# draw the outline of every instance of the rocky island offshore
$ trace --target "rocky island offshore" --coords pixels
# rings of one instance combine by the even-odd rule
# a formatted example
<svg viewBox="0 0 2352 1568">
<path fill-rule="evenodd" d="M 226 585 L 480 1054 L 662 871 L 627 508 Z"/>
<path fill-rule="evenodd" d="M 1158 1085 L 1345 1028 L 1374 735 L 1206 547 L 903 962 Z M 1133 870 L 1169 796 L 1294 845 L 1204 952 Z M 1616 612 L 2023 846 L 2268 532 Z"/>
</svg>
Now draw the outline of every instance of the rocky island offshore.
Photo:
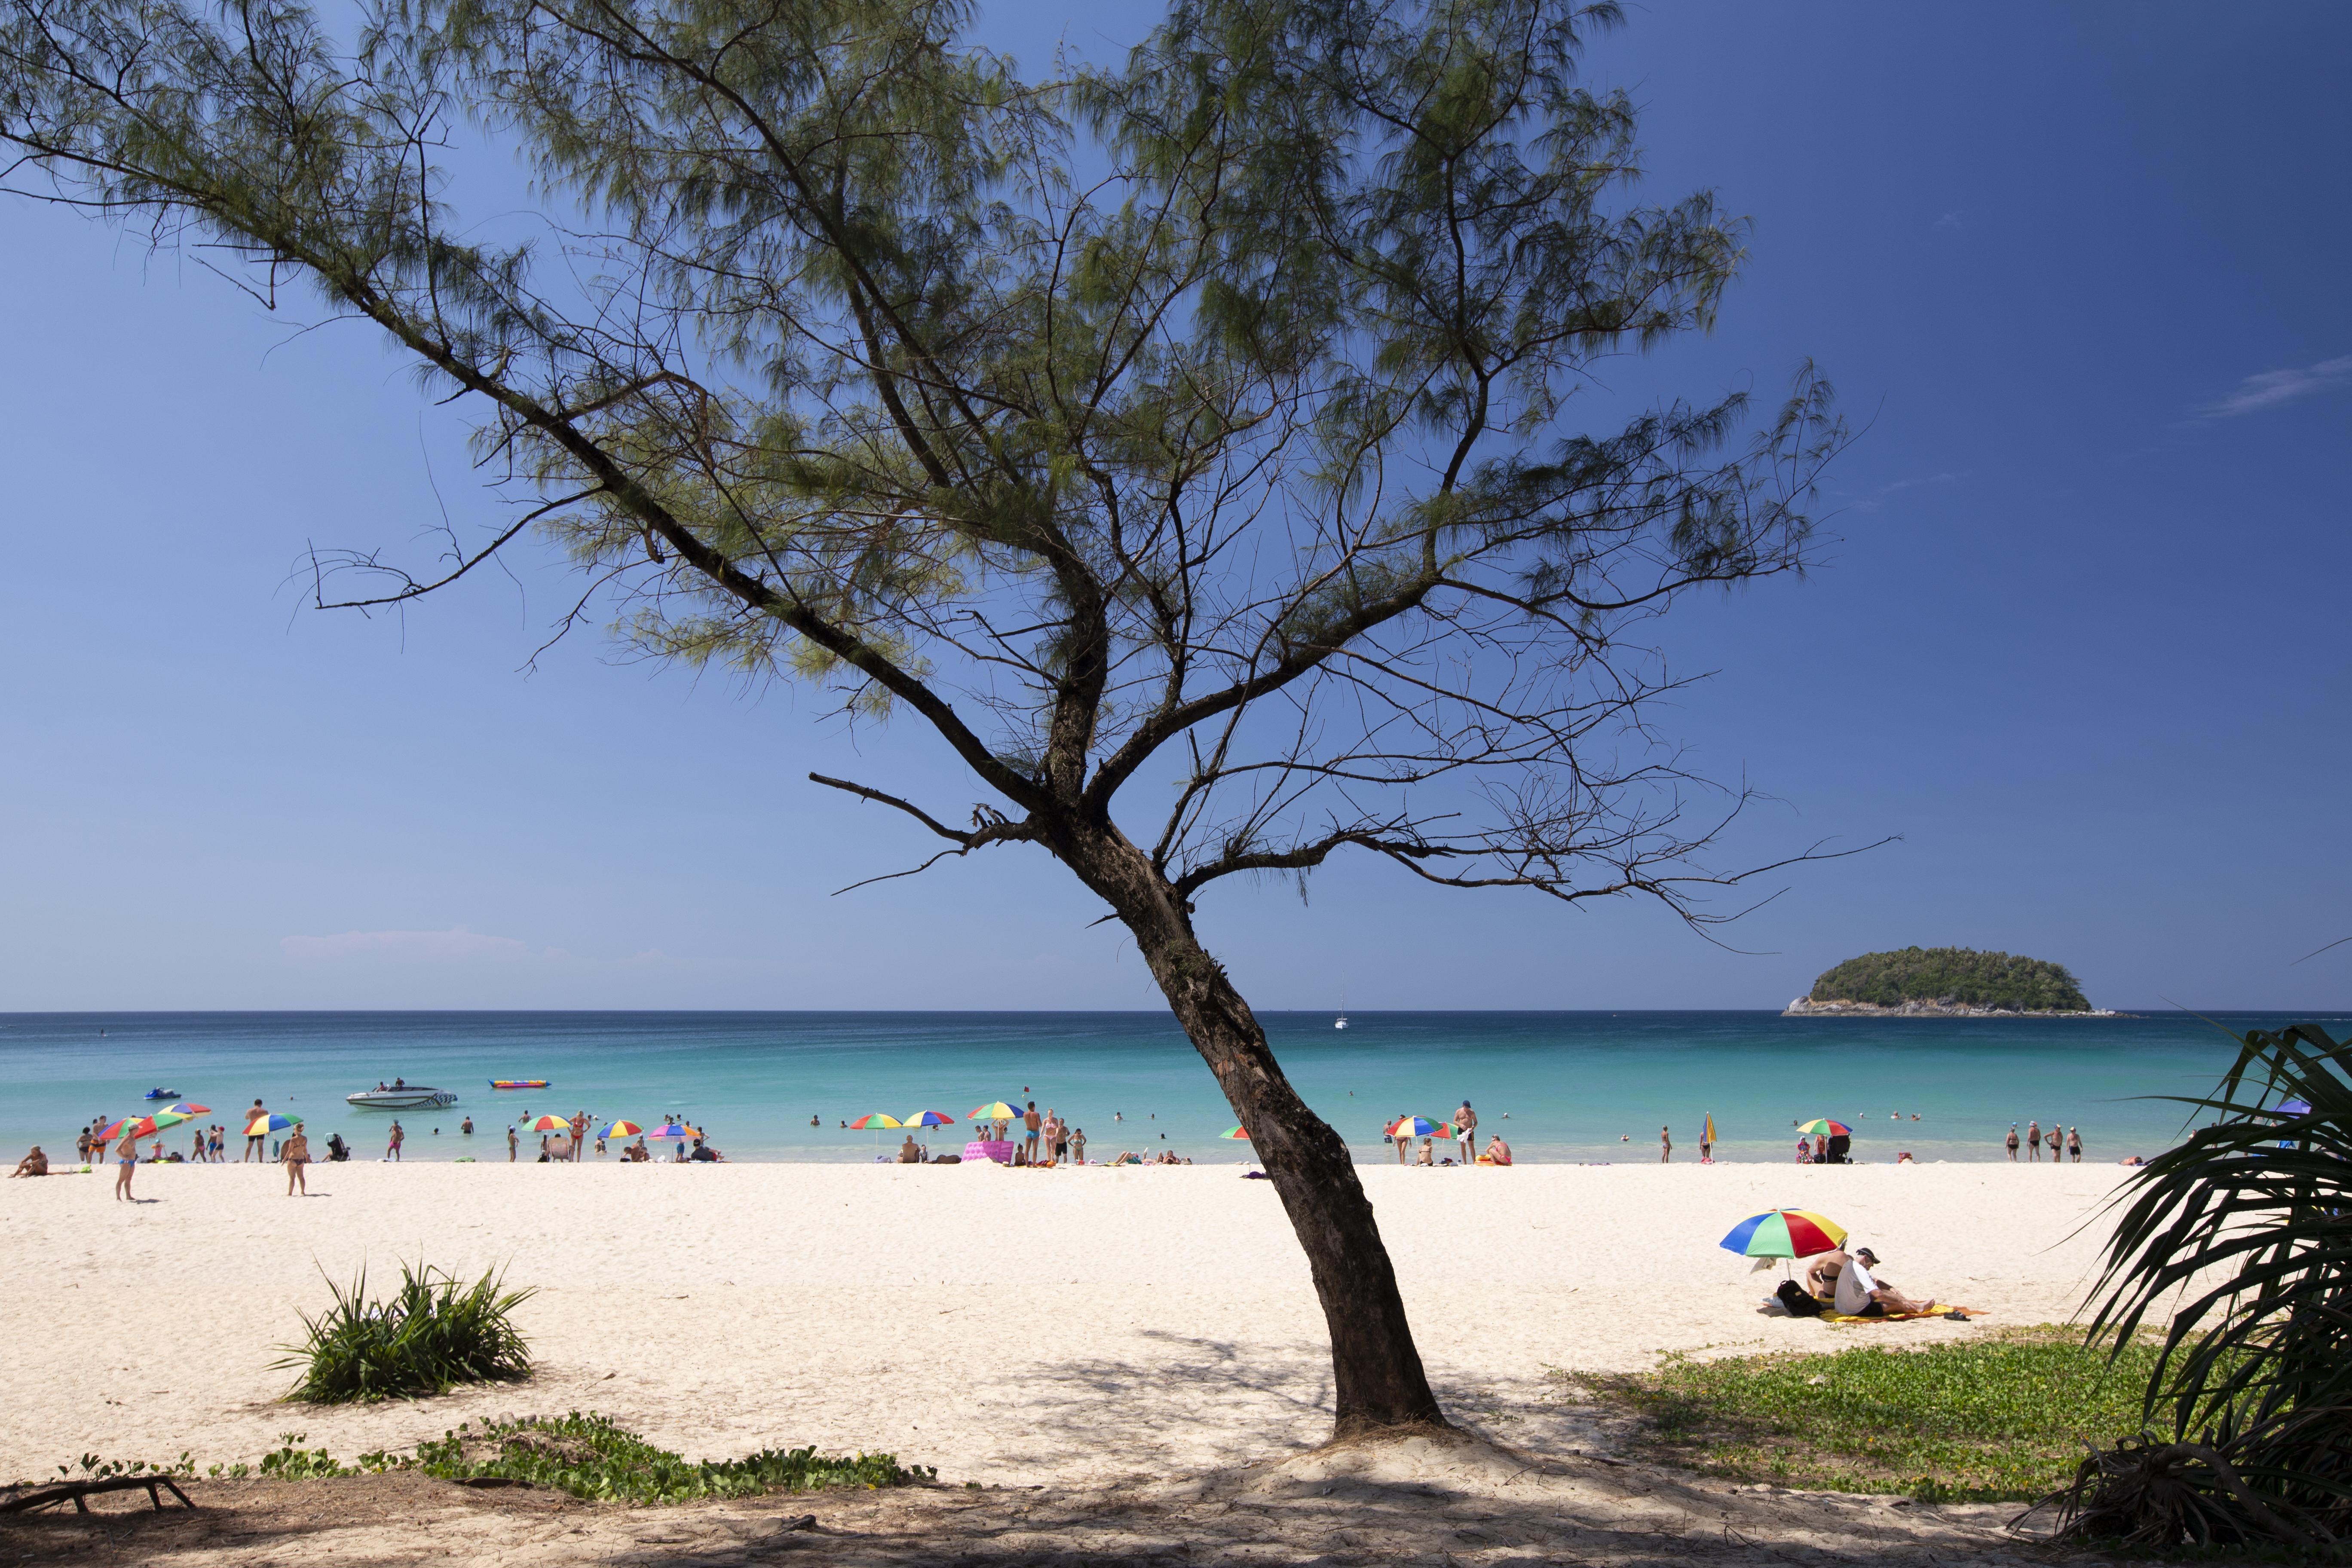
<svg viewBox="0 0 2352 1568">
<path fill-rule="evenodd" d="M 1865 954 L 1840 963 L 1819 976 L 1809 995 L 1793 999 L 1783 1016 L 1946 1017 L 2117 1017 L 2125 1015 L 2091 1006 L 2074 976 L 2063 964 L 1997 952 L 1913 946 L 1903 950 Z"/>
</svg>

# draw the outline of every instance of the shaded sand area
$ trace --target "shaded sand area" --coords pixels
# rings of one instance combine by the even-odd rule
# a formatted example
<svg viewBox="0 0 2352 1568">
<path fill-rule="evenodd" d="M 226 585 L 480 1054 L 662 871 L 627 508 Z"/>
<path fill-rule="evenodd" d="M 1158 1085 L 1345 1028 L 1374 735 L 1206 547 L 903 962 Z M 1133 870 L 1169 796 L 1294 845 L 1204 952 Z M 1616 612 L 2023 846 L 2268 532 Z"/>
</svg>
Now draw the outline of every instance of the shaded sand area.
<svg viewBox="0 0 2352 1568">
<path fill-rule="evenodd" d="M 293 1430 L 341 1457 L 410 1445 L 474 1416 L 595 1408 L 689 1458 L 722 1458 L 776 1445 L 887 1449 L 952 1483 L 1086 1485 L 1167 1479 L 1295 1454 L 1328 1434 L 1328 1345 L 1304 1265 L 1271 1186 L 1226 1167 L 1053 1171 L 777 1163 L 712 1167 L 352 1163 L 311 1168 L 312 1197 L 288 1200 L 281 1173 L 256 1166 L 141 1168 L 137 1207 L 110 1201 L 110 1174 L 54 1176 L 0 1187 L 10 1289 L 0 1296 L 0 1479 L 31 1478 L 75 1457 L 249 1463 Z M 1943 1321 L 1839 1329 L 1758 1314 L 1774 1281 L 1714 1245 L 1739 1216 L 1773 1205 L 1819 1208 L 1878 1251 L 1894 1283 L 1987 1310 L 1995 1327 L 2063 1320 L 2080 1302 L 2103 1227 L 2080 1228 L 2126 1173 L 2116 1166 L 1953 1164 L 1917 1166 L 1637 1165 L 1363 1171 L 1440 1396 L 1464 1426 L 1533 1453 L 1570 1455 L 1596 1439 L 1547 1369 L 1639 1370 L 1664 1349 L 1735 1351 L 1923 1341 L 1976 1331 Z M 465 1276 L 496 1265 L 540 1293 L 518 1312 L 541 1363 L 533 1382 L 410 1405 L 328 1409 L 275 1405 L 291 1375 L 268 1364 L 328 1295 L 322 1279 L 421 1258 Z"/>
<path fill-rule="evenodd" d="M 198 1510 L 157 1513 L 107 1497 L 99 1514 L 0 1521 L 0 1552 L 94 1568 L 258 1568 L 312 1563 L 456 1568 L 639 1568 L 794 1563 L 862 1568 L 1104 1564 L 1201 1565 L 1552 1564 L 1630 1568 L 1698 1562 L 1731 1568 L 1783 1568 L 1787 1564 L 2012 1568 L 2049 1558 L 2026 1537 L 2006 1532 L 2013 1505 L 1916 1506 L 1903 1501 L 1706 1484 L 1651 1468 L 1586 1458 L 1541 1459 L 1485 1445 L 1414 1439 L 1381 1449 L 1318 1453 L 1171 1483 L 971 1491 L 937 1486 L 643 1510 L 584 1503 L 541 1491 L 483 1492 L 407 1475 L 299 1482 L 193 1482 Z"/>
</svg>

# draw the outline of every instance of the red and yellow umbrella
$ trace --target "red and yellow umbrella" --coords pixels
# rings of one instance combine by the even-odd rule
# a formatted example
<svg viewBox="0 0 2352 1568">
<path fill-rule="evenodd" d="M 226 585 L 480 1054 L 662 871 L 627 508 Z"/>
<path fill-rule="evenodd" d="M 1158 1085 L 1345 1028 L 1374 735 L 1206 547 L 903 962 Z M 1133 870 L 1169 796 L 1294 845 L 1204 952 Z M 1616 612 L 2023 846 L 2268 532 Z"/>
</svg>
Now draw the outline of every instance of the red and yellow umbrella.
<svg viewBox="0 0 2352 1568">
<path fill-rule="evenodd" d="M 1806 1135 L 1851 1136 L 1852 1129 L 1845 1124 L 1828 1119 L 1818 1119 L 1801 1126 L 1799 1131 Z"/>
<path fill-rule="evenodd" d="M 1846 1239 L 1847 1232 L 1828 1218 L 1811 1211 L 1776 1209 L 1751 1215 L 1736 1225 L 1719 1244 L 1723 1248 L 1746 1257 L 1796 1258 L 1833 1250 Z"/>
</svg>

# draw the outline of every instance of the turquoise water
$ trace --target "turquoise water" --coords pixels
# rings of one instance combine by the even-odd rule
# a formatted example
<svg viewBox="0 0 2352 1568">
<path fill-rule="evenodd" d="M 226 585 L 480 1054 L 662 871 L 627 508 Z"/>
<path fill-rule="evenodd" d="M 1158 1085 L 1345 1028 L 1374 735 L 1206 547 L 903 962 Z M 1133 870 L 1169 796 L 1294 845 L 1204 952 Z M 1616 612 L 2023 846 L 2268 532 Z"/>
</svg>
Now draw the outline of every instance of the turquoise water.
<svg viewBox="0 0 2352 1568">
<path fill-rule="evenodd" d="M 92 1117 L 140 1111 L 148 1087 L 166 1087 L 209 1106 L 232 1133 L 253 1100 L 302 1115 L 316 1141 L 340 1130 L 365 1158 L 381 1153 L 390 1115 L 348 1109 L 342 1096 L 396 1076 L 458 1091 L 457 1106 L 404 1115 L 408 1159 L 504 1158 L 503 1129 L 524 1116 L 578 1110 L 647 1123 L 679 1111 L 732 1159 L 871 1161 L 876 1140 L 837 1125 L 869 1111 L 965 1113 L 987 1100 L 1034 1099 L 1087 1131 L 1090 1158 L 1171 1147 L 1202 1163 L 1246 1159 L 1246 1146 L 1215 1136 L 1233 1122 L 1207 1070 L 1167 1016 L 1145 1013 L 478 1013 L 189 1014 L 0 1016 L 0 1149 L 71 1151 L 73 1131 Z M 1370 1160 L 1389 1158 L 1378 1128 L 1403 1110 L 1442 1119 L 1465 1096 L 1524 1161 L 1654 1161 L 1659 1126 L 1673 1126 L 1679 1158 L 1694 1158 L 1703 1116 L 1715 1116 L 1720 1158 L 1788 1160 L 1794 1119 L 1830 1116 L 1854 1124 L 1856 1159 L 1997 1159 L 2010 1122 L 2079 1125 L 2090 1160 L 2155 1152 L 2179 1134 L 2184 1109 L 2133 1098 L 2202 1091 L 2229 1062 L 2234 1045 L 2209 1021 L 2179 1016 L 2106 1020 L 1811 1020 L 1759 1012 L 1363 1013 L 1335 1032 L 1329 1014 L 1267 1014 L 1268 1035 L 1301 1093 Z M 490 1078 L 549 1078 L 548 1091 L 494 1093 Z M 2224 1015 L 2232 1029 L 2305 1021 L 2301 1015 Z"/>
</svg>

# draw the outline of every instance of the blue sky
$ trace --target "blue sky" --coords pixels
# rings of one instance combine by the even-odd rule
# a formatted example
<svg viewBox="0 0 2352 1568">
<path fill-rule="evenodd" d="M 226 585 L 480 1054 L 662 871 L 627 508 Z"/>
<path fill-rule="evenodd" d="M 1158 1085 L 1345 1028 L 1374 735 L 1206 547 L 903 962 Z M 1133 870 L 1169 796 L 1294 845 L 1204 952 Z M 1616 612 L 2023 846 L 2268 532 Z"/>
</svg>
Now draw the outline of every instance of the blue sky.
<svg viewBox="0 0 2352 1568">
<path fill-rule="evenodd" d="M 1231 886 L 1203 904 L 1203 933 L 1264 1008 L 1777 1006 L 1850 953 L 1912 942 L 2000 947 L 2067 962 L 2103 1005 L 2337 1008 L 2352 1002 L 2352 948 L 2290 962 L 2352 930 L 2343 901 L 2352 480 L 2352 205 L 2347 202 L 2352 10 L 2337 5 L 1896 8 L 1723 5 L 1643 8 L 1591 56 L 1591 77 L 1636 93 L 1657 198 L 1705 184 L 1756 220 L 1754 261 L 1713 337 L 1624 367 L 1628 393 L 1778 385 L 1811 353 L 1866 432 L 1835 472 L 1836 541 L 1811 578 L 1690 605 L 1663 633 L 1676 665 L 1719 673 L 1662 719 L 1705 768 L 1777 795 L 1743 830 L 1753 847 L 1904 836 L 1872 854 L 1801 870 L 1719 951 L 1636 904 L 1563 910 L 1514 895 L 1443 894 L 1367 861 L 1327 868 L 1305 907 L 1287 886 Z M 1157 1004 L 1141 965 L 1043 855 L 1007 847 L 837 899 L 831 889 L 927 853 L 897 819 L 804 783 L 813 767 L 950 804 L 978 797 L 910 722 L 850 736 L 807 699 L 625 663 L 591 631 L 524 665 L 565 601 L 563 572 L 531 556 L 394 621 L 307 613 L 287 574 L 307 542 L 411 546 L 444 512 L 467 526 L 491 514 L 465 471 L 461 430 L 364 331 L 274 318 L 193 263 L 54 211 L 0 205 L 5 565 L 0 572 L 1 1009 L 310 1006 L 1125 1007 Z M 1152 14 L 995 5 L 984 36 L 1040 62 L 1057 37 L 1092 53 L 1137 37 Z"/>
</svg>

